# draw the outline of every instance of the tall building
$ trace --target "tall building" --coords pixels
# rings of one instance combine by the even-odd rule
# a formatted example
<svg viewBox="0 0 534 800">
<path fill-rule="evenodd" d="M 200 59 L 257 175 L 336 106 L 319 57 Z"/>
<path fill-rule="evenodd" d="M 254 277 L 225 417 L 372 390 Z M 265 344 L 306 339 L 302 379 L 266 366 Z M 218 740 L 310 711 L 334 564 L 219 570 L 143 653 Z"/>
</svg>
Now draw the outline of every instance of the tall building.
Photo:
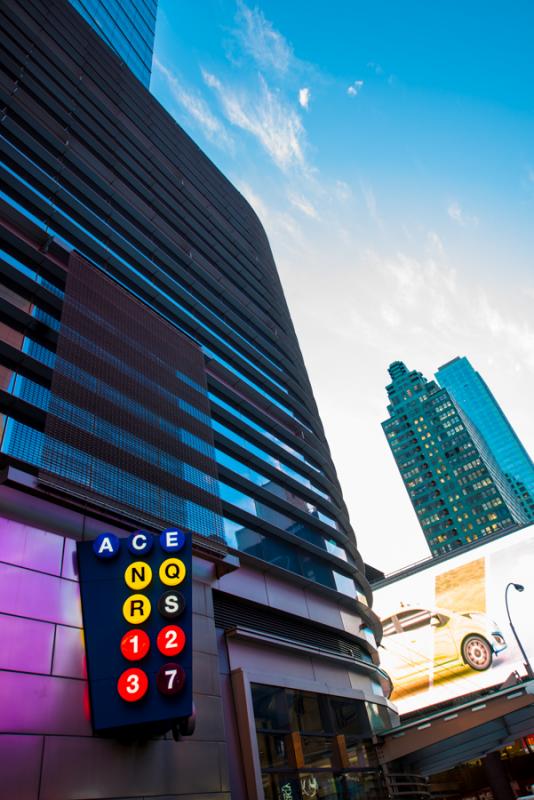
<svg viewBox="0 0 534 800">
<path fill-rule="evenodd" d="M 435 381 L 428 381 L 419 371 L 409 371 L 403 362 L 398 361 L 391 364 L 388 371 L 393 381 L 387 386 L 389 418 L 382 425 L 393 455 L 431 552 L 436 556 L 500 531 L 527 524 L 528 518 L 483 439 L 446 389 L 439 387 Z"/>
<path fill-rule="evenodd" d="M 2 130 L 0 322 L 0 535 L 0 688 L 3 734 L 0 738 L 0 786 L 7 797 L 69 800 L 73 797 L 170 797 L 251 800 L 310 797 L 310 791 L 342 799 L 363 791 L 382 798 L 384 776 L 373 737 L 398 718 L 388 698 L 391 683 L 379 665 L 380 622 L 370 607 L 372 598 L 266 235 L 251 207 L 66 0 L 15 0 L 0 7 Z M 168 734 L 145 741 L 116 742 L 93 736 L 88 708 L 75 544 L 105 531 L 124 537 L 140 528 L 153 532 L 177 525 L 193 536 L 193 683 L 197 722 L 194 734 L 176 743 Z"/>
<path fill-rule="evenodd" d="M 118 55 L 124 63 L 148 89 L 150 82 L 156 21 L 157 0 L 70 0 L 71 3 L 91 26 Z"/>
<path fill-rule="evenodd" d="M 457 406 L 466 414 L 479 431 L 493 457 L 517 496 L 530 520 L 534 520 L 534 465 L 530 457 L 485 381 L 472 366 L 466 357 L 456 357 L 438 369 L 435 376 L 441 386 L 448 390 Z"/>
</svg>

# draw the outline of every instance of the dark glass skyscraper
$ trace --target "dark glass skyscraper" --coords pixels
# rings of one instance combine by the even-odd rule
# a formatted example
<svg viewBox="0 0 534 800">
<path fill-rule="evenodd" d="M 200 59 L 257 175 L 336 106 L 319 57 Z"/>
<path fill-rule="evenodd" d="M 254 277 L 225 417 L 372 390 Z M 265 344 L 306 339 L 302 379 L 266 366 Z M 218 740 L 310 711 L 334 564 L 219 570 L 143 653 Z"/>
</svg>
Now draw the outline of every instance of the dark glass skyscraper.
<svg viewBox="0 0 534 800">
<path fill-rule="evenodd" d="M 112 49 L 118 54 L 121 59 L 143 84 L 148 88 L 150 81 L 156 21 L 157 0 L 70 0 L 71 3 Z"/>
<path fill-rule="evenodd" d="M 380 622 L 371 608 L 371 594 L 265 232 L 251 207 L 66 0 L 15 0 L 0 7 L 1 166 L 0 375 L 0 620 L 2 640 L 0 667 L 5 737 L 0 737 L 1 788 L 11 797 L 45 798 L 98 797 L 176 797 L 251 800 L 286 794 L 302 800 L 301 783 L 320 758 L 322 787 L 332 796 L 347 797 L 343 786 L 361 784 L 380 795 L 382 772 L 371 736 L 396 720 L 396 711 L 387 698 L 391 682 L 379 667 Z M 155 533 L 170 525 L 182 527 L 193 539 L 193 671 L 197 726 L 193 736 L 177 745 L 169 738 L 117 745 L 91 735 L 74 542 L 109 530 L 122 538 L 139 527 Z"/>
<path fill-rule="evenodd" d="M 499 468 L 478 432 L 447 391 L 415 370 L 409 371 L 403 362 L 394 362 L 388 367 L 392 382 L 387 386 L 389 418 L 382 425 L 405 486 L 432 554 L 438 555 L 497 532 L 527 523 L 528 519 Z"/>
<path fill-rule="evenodd" d="M 438 369 L 435 376 L 441 386 L 447 389 L 457 405 L 469 418 L 479 431 L 497 464 L 505 475 L 528 515 L 530 520 L 534 520 L 534 466 L 533 462 L 483 378 L 472 366 L 466 357 L 457 357 Z"/>
</svg>

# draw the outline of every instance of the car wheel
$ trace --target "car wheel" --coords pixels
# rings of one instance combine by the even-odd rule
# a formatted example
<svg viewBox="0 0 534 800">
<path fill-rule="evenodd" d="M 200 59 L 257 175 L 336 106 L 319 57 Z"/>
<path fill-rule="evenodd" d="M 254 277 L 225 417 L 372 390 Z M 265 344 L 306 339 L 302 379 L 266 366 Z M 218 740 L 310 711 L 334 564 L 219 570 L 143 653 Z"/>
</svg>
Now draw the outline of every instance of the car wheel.
<svg viewBox="0 0 534 800">
<path fill-rule="evenodd" d="M 465 638 L 462 644 L 462 655 L 466 664 L 473 669 L 479 671 L 485 671 L 491 666 L 493 657 L 492 649 L 487 640 L 480 636 L 476 635 L 472 635 Z"/>
</svg>

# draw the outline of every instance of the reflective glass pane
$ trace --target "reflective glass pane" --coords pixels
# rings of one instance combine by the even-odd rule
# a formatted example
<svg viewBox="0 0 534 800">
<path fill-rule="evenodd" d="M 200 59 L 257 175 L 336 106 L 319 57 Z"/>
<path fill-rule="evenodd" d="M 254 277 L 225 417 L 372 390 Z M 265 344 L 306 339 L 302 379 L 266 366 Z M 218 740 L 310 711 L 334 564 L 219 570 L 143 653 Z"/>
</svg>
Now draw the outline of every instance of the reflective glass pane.
<svg viewBox="0 0 534 800">
<path fill-rule="evenodd" d="M 370 735 L 369 721 L 363 701 L 337 698 L 329 698 L 329 702 L 335 730 L 341 734 L 365 737 Z"/>
<path fill-rule="evenodd" d="M 332 769 L 333 747 L 334 746 L 333 737 L 311 736 L 302 736 L 301 741 L 305 764 L 310 767 L 317 768 L 323 768 Z"/>
<path fill-rule="evenodd" d="M 276 767 L 281 768 L 289 766 L 288 748 L 285 735 L 281 734 L 268 734 L 258 733 L 257 737 L 261 768 L 269 768 Z"/>
<path fill-rule="evenodd" d="M 391 727 L 391 721 L 387 707 L 374 703 L 366 703 L 370 723 L 374 733 L 376 733 Z"/>
<path fill-rule="evenodd" d="M 256 728 L 259 730 L 284 730 L 289 731 L 289 723 L 288 708 L 286 696 L 286 691 L 282 688 L 262 685 L 260 684 L 253 684 L 251 688 Z"/>
<path fill-rule="evenodd" d="M 317 733 L 322 733 L 325 729 L 318 696 L 312 693 L 295 690 L 287 690 L 291 728 L 302 732 Z"/>
<path fill-rule="evenodd" d="M 343 794 L 339 794 L 333 774 L 317 772 L 319 773 L 300 773 L 300 785 L 302 796 L 305 800 L 343 800 Z"/>
</svg>

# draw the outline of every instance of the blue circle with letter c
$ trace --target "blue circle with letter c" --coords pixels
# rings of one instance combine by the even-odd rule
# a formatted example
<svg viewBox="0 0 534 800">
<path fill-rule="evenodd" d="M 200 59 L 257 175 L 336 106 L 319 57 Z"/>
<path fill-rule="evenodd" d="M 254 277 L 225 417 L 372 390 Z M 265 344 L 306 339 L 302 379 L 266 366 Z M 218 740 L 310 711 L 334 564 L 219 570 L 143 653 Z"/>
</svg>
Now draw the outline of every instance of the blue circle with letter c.
<svg viewBox="0 0 534 800">
<path fill-rule="evenodd" d="M 130 552 L 135 555 L 142 555 L 148 553 L 153 546 L 154 538 L 152 534 L 142 530 L 139 530 L 132 533 L 128 538 L 128 548 Z"/>
</svg>

